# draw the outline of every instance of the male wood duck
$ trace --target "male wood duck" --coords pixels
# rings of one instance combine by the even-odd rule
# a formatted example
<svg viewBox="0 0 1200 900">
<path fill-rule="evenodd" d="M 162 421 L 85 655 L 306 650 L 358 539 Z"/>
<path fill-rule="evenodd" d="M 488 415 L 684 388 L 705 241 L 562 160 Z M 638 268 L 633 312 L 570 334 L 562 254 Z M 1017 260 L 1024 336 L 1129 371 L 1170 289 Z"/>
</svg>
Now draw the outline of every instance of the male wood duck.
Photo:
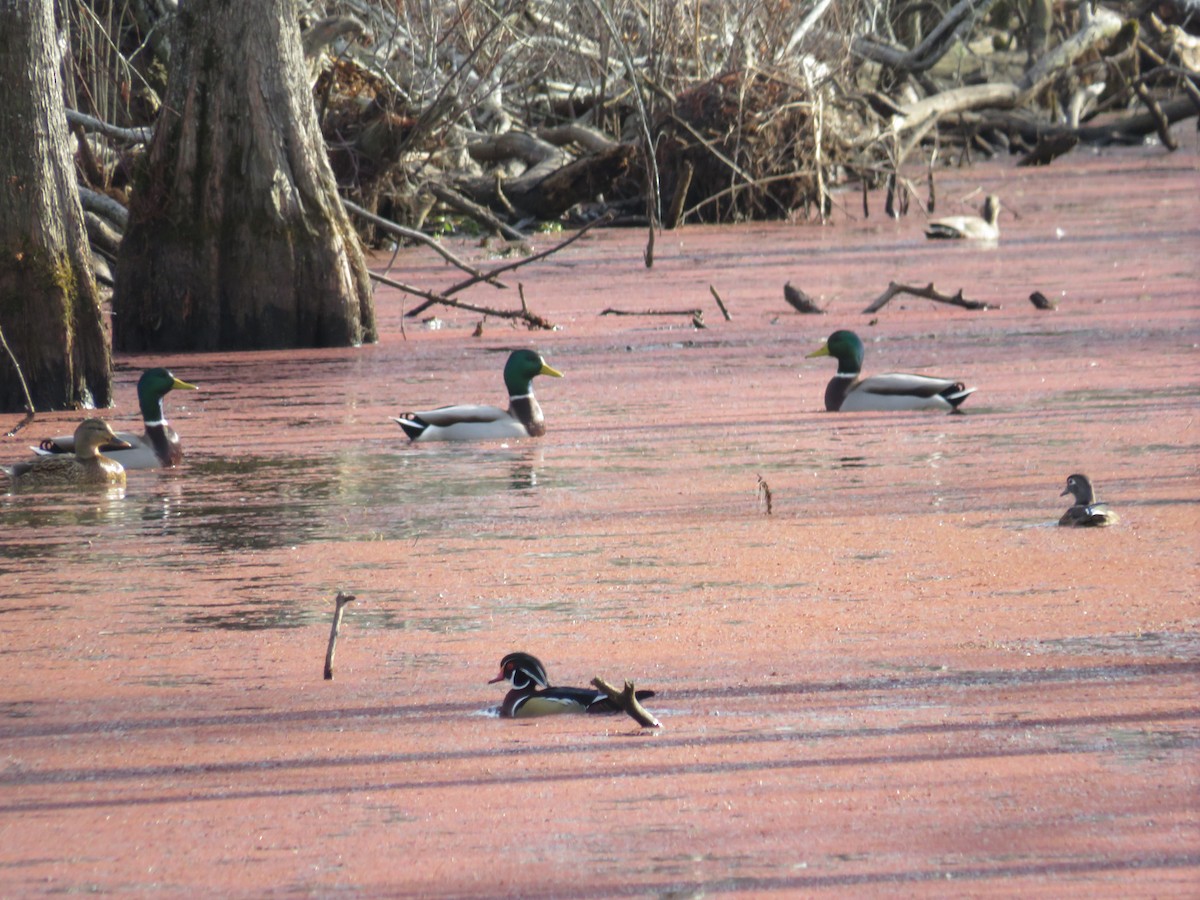
<svg viewBox="0 0 1200 900">
<path fill-rule="evenodd" d="M 808 354 L 806 358 L 832 356 L 838 360 L 838 372 L 828 383 L 825 394 L 826 411 L 862 411 L 939 410 L 953 412 L 976 388 L 966 388 L 961 381 L 915 374 L 879 374 L 864 378 L 861 374 L 864 352 L 862 341 L 853 331 L 839 330 L 830 335 L 823 346 Z"/>
<path fill-rule="evenodd" d="M 520 349 L 510 354 L 504 370 L 504 380 L 510 397 L 507 410 L 485 405 L 452 405 L 426 411 L 404 413 L 394 419 L 412 441 L 470 441 L 540 437 L 546 430 L 543 415 L 532 389 L 531 380 L 539 374 L 559 378 L 563 375 L 547 364 L 539 353 L 528 349 Z"/>
<path fill-rule="evenodd" d="M 143 435 L 121 432 L 116 435 L 128 449 L 121 449 L 112 444 L 99 448 L 107 457 L 118 462 L 126 469 L 144 469 L 176 466 L 182 461 L 183 451 L 180 439 L 165 417 L 163 399 L 172 389 L 197 390 L 197 386 L 178 379 L 167 368 L 152 368 L 146 370 L 139 379 L 137 391 L 144 427 Z M 39 454 L 71 454 L 74 450 L 74 438 L 65 436 L 43 440 L 36 450 Z"/>
<path fill-rule="evenodd" d="M 1063 515 L 1058 522 L 1060 526 L 1104 527 L 1119 523 L 1119 516 L 1104 503 L 1096 500 L 1094 490 L 1087 476 L 1078 473 L 1068 476 L 1065 490 L 1059 496 L 1074 495 L 1075 503 Z"/>
<path fill-rule="evenodd" d="M 605 693 L 591 688 L 553 687 L 549 685 L 545 669 L 537 658 L 523 651 L 506 654 L 501 661 L 499 674 L 488 683 L 508 681 L 512 688 L 506 695 L 500 707 L 501 717 L 531 717 L 567 713 L 614 713 L 620 711 Z M 640 690 L 635 693 L 639 700 L 654 696 L 654 691 Z"/>
<path fill-rule="evenodd" d="M 981 216 L 959 215 L 947 217 L 932 221 L 927 224 L 925 234 L 929 239 L 956 239 L 996 241 L 999 237 L 998 217 L 1001 209 L 999 198 L 994 195 L 988 195 L 981 210 Z"/>
<path fill-rule="evenodd" d="M 66 486 L 124 486 L 126 482 L 125 470 L 121 464 L 99 452 L 101 446 L 128 447 L 127 443 L 121 440 L 103 419 L 91 418 L 83 421 L 77 428 L 72 439 L 73 455 L 59 454 L 43 456 L 13 466 L 9 472 L 16 487 Z"/>
</svg>

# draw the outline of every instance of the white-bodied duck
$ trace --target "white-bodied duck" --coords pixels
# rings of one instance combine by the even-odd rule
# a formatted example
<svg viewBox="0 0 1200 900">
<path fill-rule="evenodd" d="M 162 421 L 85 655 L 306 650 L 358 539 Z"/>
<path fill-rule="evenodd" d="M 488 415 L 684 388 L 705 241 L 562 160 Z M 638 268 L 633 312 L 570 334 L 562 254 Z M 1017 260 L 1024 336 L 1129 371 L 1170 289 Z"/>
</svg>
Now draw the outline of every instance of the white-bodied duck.
<svg viewBox="0 0 1200 900">
<path fill-rule="evenodd" d="M 521 348 L 510 355 L 504 370 L 504 379 L 509 395 L 509 405 L 507 409 L 483 405 L 453 405 L 425 411 L 407 412 L 393 418 L 412 441 L 474 441 L 516 439 L 542 436 L 546 430 L 542 411 L 533 393 L 532 380 L 539 375 L 562 377 L 562 373 L 549 366 L 538 352 Z"/>
<path fill-rule="evenodd" d="M 995 195 L 987 195 L 979 216 L 961 215 L 947 217 L 931 221 L 927 224 L 925 234 L 929 239 L 959 239 L 989 241 L 996 241 L 999 237 L 998 217 L 1001 209 L 999 198 Z"/>
<path fill-rule="evenodd" d="M 182 462 L 183 450 L 179 436 L 170 425 L 165 416 L 163 398 L 173 389 L 197 390 L 196 385 L 178 379 L 167 368 L 146 369 L 139 380 L 137 390 L 144 427 L 143 435 L 120 432 L 116 436 L 127 450 L 112 444 L 99 448 L 107 457 L 118 462 L 126 469 L 139 469 L 173 467 Z M 61 436 L 43 440 L 35 451 L 42 455 L 71 454 L 75 451 L 75 437 Z"/>
<path fill-rule="evenodd" d="M 838 371 L 828 384 L 825 393 L 825 406 L 828 411 L 865 411 L 938 410 L 952 412 L 976 389 L 965 387 L 962 382 L 944 378 L 913 374 L 888 373 L 863 377 L 861 373 L 865 349 L 860 339 L 853 331 L 839 330 L 830 335 L 823 346 L 808 354 L 807 358 L 831 356 L 838 360 Z"/>
</svg>

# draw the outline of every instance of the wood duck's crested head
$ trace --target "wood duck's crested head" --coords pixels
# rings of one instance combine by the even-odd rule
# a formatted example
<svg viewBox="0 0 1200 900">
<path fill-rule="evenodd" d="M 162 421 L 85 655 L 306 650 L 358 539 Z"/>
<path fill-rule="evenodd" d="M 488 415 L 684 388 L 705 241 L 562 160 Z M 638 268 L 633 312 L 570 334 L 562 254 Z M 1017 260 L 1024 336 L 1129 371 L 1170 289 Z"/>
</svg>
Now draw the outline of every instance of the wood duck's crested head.
<svg viewBox="0 0 1200 900">
<path fill-rule="evenodd" d="M 527 349 L 520 349 L 511 353 L 504 370 L 504 380 L 510 396 L 520 396 L 530 393 L 532 379 L 539 375 L 547 375 L 553 377 L 563 377 L 562 373 L 549 366 L 540 354 L 535 351 Z"/>
<path fill-rule="evenodd" d="M 137 389 L 140 407 L 144 421 L 157 421 L 163 418 L 162 403 L 163 397 L 173 389 L 198 390 L 197 386 L 177 378 L 166 368 L 158 367 L 145 370 L 139 380 Z"/>
<path fill-rule="evenodd" d="M 1087 476 L 1077 473 L 1069 476 L 1066 483 L 1066 487 L 1060 495 L 1061 497 L 1071 493 L 1074 497 L 1077 505 L 1086 506 L 1093 504 L 1095 500 L 1094 490 Z"/>
<path fill-rule="evenodd" d="M 838 360 L 838 372 L 845 374 L 856 374 L 861 372 L 864 354 L 864 349 L 862 341 L 854 332 L 847 330 L 838 330 L 829 336 L 823 346 L 808 354 L 806 358 L 811 358 L 825 356 L 832 356 Z"/>
<path fill-rule="evenodd" d="M 489 684 L 508 680 L 514 690 L 523 690 L 537 687 L 548 688 L 549 684 L 545 669 L 539 660 L 530 654 L 522 652 L 512 652 L 501 658 L 499 675 L 489 680 Z"/>
<path fill-rule="evenodd" d="M 81 460 L 88 460 L 93 459 L 99 455 L 98 451 L 100 447 L 105 446 L 114 449 L 128 449 L 131 445 L 117 436 L 105 420 L 98 418 L 90 418 L 83 421 L 77 428 L 74 435 L 76 457 Z"/>
</svg>

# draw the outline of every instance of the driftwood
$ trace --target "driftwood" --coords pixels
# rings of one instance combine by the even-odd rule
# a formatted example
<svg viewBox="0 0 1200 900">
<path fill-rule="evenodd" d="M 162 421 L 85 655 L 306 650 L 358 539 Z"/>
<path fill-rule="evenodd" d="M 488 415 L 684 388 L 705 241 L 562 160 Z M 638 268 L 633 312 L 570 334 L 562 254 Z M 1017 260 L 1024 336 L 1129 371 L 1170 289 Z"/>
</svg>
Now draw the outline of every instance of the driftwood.
<svg viewBox="0 0 1200 900">
<path fill-rule="evenodd" d="M 349 603 L 357 598 L 353 595 L 339 591 L 335 598 L 335 608 L 327 650 L 324 669 L 324 680 L 333 680 L 333 667 L 336 643 L 345 607 Z"/>
<path fill-rule="evenodd" d="M 623 689 L 619 691 L 601 677 L 597 676 L 592 681 L 593 686 L 605 693 L 614 704 L 621 710 L 625 712 L 641 725 L 650 728 L 662 728 L 661 722 L 643 707 L 637 698 L 634 683 L 630 681 L 625 681 Z"/>
<path fill-rule="evenodd" d="M 800 313 L 809 314 L 823 314 L 827 311 L 820 307 L 815 300 L 801 290 L 795 287 L 788 281 L 783 288 L 784 300 Z"/>
<path fill-rule="evenodd" d="M 1056 302 L 1048 298 L 1041 291 L 1035 291 L 1031 293 L 1029 298 L 1034 307 L 1040 310 L 1054 310 L 1058 307 Z"/>
<path fill-rule="evenodd" d="M 965 300 L 961 289 L 953 295 L 944 294 L 936 290 L 932 282 L 923 288 L 899 284 L 892 281 L 886 290 L 863 311 L 864 314 L 876 312 L 884 306 L 894 297 L 900 294 L 907 294 L 971 310 L 980 310 L 997 309 L 1001 307 L 980 301 Z"/>
</svg>

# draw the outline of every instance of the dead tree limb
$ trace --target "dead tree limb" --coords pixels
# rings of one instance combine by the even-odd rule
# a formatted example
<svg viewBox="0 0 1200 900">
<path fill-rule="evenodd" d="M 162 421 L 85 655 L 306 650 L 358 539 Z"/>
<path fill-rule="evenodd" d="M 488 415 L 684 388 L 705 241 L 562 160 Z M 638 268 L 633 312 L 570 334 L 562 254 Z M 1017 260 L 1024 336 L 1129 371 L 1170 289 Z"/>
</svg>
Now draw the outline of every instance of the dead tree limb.
<svg viewBox="0 0 1200 900">
<path fill-rule="evenodd" d="M 105 218 L 122 231 L 128 227 L 128 210 L 118 201 L 81 185 L 78 187 L 82 208 Z"/>
<path fill-rule="evenodd" d="M 101 120 L 75 110 L 67 109 L 66 116 L 68 123 L 73 126 L 82 128 L 86 131 L 96 132 L 127 144 L 142 144 L 149 143 L 153 135 L 154 129 L 150 127 L 134 128 L 123 128 L 109 124 Z"/>
<path fill-rule="evenodd" d="M 486 208 L 470 200 L 451 188 L 435 183 L 430 183 L 427 187 L 433 195 L 444 203 L 485 226 L 513 240 L 521 241 L 525 239 L 525 234 L 501 221 Z"/>
<path fill-rule="evenodd" d="M 400 288 L 426 297 L 426 301 L 405 314 L 407 318 L 415 317 L 433 305 L 441 303 L 466 309 L 473 308 L 449 300 L 449 296 L 482 281 L 502 286 L 502 283 L 494 280 L 496 275 L 513 270 L 556 253 L 573 243 L 594 227 L 608 223 L 612 219 L 611 215 L 605 215 L 584 226 L 568 238 L 546 250 L 496 267 L 486 273 L 482 273 L 452 286 L 440 294 Z M 477 311 L 493 313 L 483 309 Z M 506 314 L 507 319 L 514 317 Z M 539 321 L 544 322 L 540 317 L 536 317 Z M 540 325 L 537 327 L 553 327 Z"/>
<path fill-rule="evenodd" d="M 605 693 L 618 709 L 625 712 L 641 725 L 650 728 L 662 728 L 661 722 L 644 708 L 636 697 L 635 684 L 629 680 L 625 681 L 623 690 L 619 691 L 598 675 L 592 681 L 593 686 Z"/>
<path fill-rule="evenodd" d="M 851 47 L 853 53 L 861 58 L 868 59 L 903 73 L 922 73 L 933 67 L 954 44 L 956 37 L 984 16 L 995 0 L 962 0 L 950 9 L 938 24 L 916 48 L 907 51 L 901 48 L 896 48 L 867 37 L 860 37 L 854 40 Z"/>
<path fill-rule="evenodd" d="M 887 304 L 893 297 L 899 294 L 907 294 L 971 310 L 979 310 L 998 309 L 999 307 L 985 302 L 968 300 L 963 297 L 963 293 L 961 289 L 954 295 L 944 294 L 936 290 L 932 282 L 923 288 L 899 284 L 891 282 L 883 294 L 864 309 L 862 313 L 872 313 L 877 311 Z"/>
<path fill-rule="evenodd" d="M 353 595 L 339 591 L 335 598 L 335 609 L 327 651 L 324 670 L 324 680 L 333 680 L 333 666 L 336 644 L 345 606 L 357 598 Z"/>
<path fill-rule="evenodd" d="M 11 438 L 17 434 L 35 418 L 35 408 L 25 379 L 22 370 L 16 357 L 5 337 L 2 328 L 0 328 L 0 345 L 8 357 L 20 383 L 25 399 L 25 417 L 6 434 Z"/>
<path fill-rule="evenodd" d="M 484 273 L 449 251 L 437 241 L 417 230 L 405 227 L 372 213 L 343 197 L 343 204 L 347 210 L 382 229 L 398 236 L 407 238 L 428 246 L 441 256 L 448 262 L 475 277 L 477 281 L 488 281 L 499 287 L 508 287 L 493 280 L 493 276 Z"/>
<path fill-rule="evenodd" d="M 554 330 L 554 325 L 544 318 L 528 309 L 523 296 L 521 298 L 522 310 L 503 310 L 460 301 L 443 294 L 415 287 L 370 271 L 370 277 L 375 281 L 414 296 L 423 297 L 425 301 L 413 310 L 405 314 L 407 318 L 426 310 L 433 305 L 439 305 L 475 312 L 498 318 L 524 321 L 528 327 L 546 330 Z"/>
<path fill-rule="evenodd" d="M 1018 84 L 1019 94 L 1017 105 L 1024 105 L 1025 101 L 1037 94 L 1077 59 L 1097 44 L 1116 35 L 1122 24 L 1121 16 L 1099 6 L 1093 11 L 1086 3 L 1080 7 L 1084 20 L 1083 27 L 1077 32 L 1040 58 L 1024 75 Z"/>
</svg>

